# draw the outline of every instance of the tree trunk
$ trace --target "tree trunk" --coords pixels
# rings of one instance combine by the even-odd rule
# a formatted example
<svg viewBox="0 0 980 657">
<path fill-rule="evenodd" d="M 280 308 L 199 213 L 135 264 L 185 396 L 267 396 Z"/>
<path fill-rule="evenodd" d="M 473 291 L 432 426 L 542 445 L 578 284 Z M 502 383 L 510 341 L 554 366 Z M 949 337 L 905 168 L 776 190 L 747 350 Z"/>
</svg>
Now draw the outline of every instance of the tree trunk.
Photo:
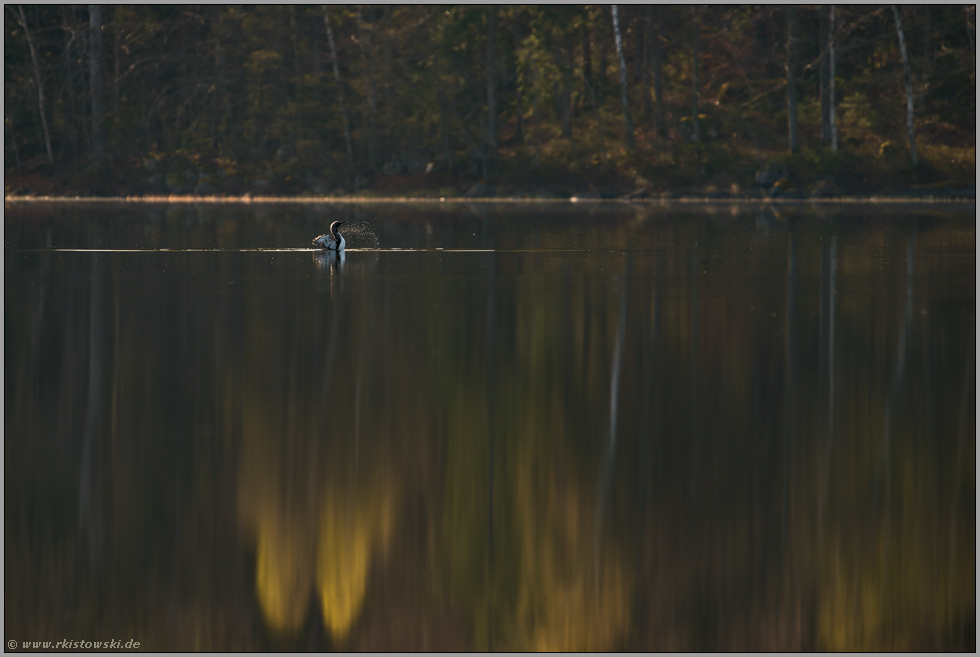
<svg viewBox="0 0 980 657">
<path fill-rule="evenodd" d="M 540 74 L 536 61 L 532 65 L 533 84 L 532 82 L 532 114 L 534 118 L 534 142 L 535 148 L 533 161 L 535 167 L 539 167 L 541 159 L 542 138 L 541 123 L 541 114 L 539 110 L 539 92 Z"/>
<path fill-rule="evenodd" d="M 214 52 L 213 88 L 211 92 L 211 145 L 212 149 L 217 149 L 218 109 L 218 97 L 221 92 L 222 87 L 221 64 L 221 40 L 220 36 L 221 32 L 220 28 L 221 22 L 221 9 L 217 8 L 214 16 L 212 16 L 215 43 Z"/>
<path fill-rule="evenodd" d="M 523 95 L 520 83 L 519 82 L 515 84 L 516 102 L 516 115 L 518 131 L 520 133 L 523 145 L 526 147 L 528 143 L 526 122 L 525 122 L 523 110 Z M 519 79 L 519 71 L 517 71 L 515 66 L 515 79 Z"/>
<path fill-rule="evenodd" d="M 311 45 L 311 51 L 312 69 L 314 73 L 315 79 L 319 80 L 320 73 L 322 72 L 322 55 L 321 57 L 319 34 L 317 30 L 313 30 Z"/>
<path fill-rule="evenodd" d="M 592 55 L 591 50 L 591 40 L 588 22 L 588 11 L 583 11 L 583 20 L 581 26 L 583 75 L 588 85 L 593 85 Z"/>
<path fill-rule="evenodd" d="M 923 66 L 927 74 L 931 69 L 933 58 L 933 19 L 931 5 L 926 4 L 923 8 Z"/>
<path fill-rule="evenodd" d="M 595 92 L 592 86 L 586 78 L 585 83 L 586 87 L 596 119 L 596 129 L 599 139 L 600 149 L 602 153 L 604 166 L 608 168 L 609 162 L 608 154 L 605 147 L 603 132 L 602 118 L 598 108 L 598 104 Z"/>
<path fill-rule="evenodd" d="M 340 73 L 333 32 L 329 19 L 329 14 L 327 5 L 323 5 L 323 13 L 331 56 L 335 80 L 337 87 L 342 116 L 344 131 L 351 180 L 353 183 L 354 152 L 351 137 L 350 125 L 348 117 Z"/>
<path fill-rule="evenodd" d="M 91 155 L 92 151 L 92 136 L 91 121 L 85 118 L 84 98 L 90 98 L 90 86 L 86 86 L 89 82 L 86 77 L 85 66 L 88 61 L 90 50 L 90 40 L 89 30 L 84 28 L 84 21 L 78 31 L 81 36 L 81 50 L 80 55 L 77 61 L 79 70 L 79 94 L 80 106 L 78 109 L 78 115 L 82 128 L 86 151 Z"/>
<path fill-rule="evenodd" d="M 518 131 L 520 133 L 523 145 L 526 147 L 528 142 L 527 138 L 527 134 L 523 111 L 523 99 L 520 85 L 516 85 L 516 115 Z"/>
<path fill-rule="evenodd" d="M 692 96 L 693 102 L 693 113 L 692 117 L 693 123 L 694 142 L 699 145 L 701 141 L 699 114 L 699 91 L 698 68 L 699 46 L 699 26 L 697 16 L 697 8 L 695 5 L 692 10 L 693 36 L 693 92 Z"/>
<path fill-rule="evenodd" d="M 518 130 L 521 136 L 523 146 L 526 148 L 528 144 L 527 125 L 524 117 L 523 106 L 523 92 L 521 82 L 521 61 L 516 55 L 513 59 L 514 65 L 513 74 L 514 78 L 516 109 L 516 117 Z M 515 22 L 512 37 L 512 52 L 516 53 L 521 45 L 520 25 Z M 583 30 L 585 29 L 583 22 Z"/>
<path fill-rule="evenodd" d="M 645 9 L 643 24 L 643 33 L 642 80 L 642 94 L 643 100 L 642 111 L 643 123 L 648 125 L 652 122 L 653 114 L 651 91 L 651 63 L 652 59 L 651 55 L 652 43 L 652 7 L 648 4 Z"/>
<path fill-rule="evenodd" d="M 605 31 L 600 29 L 596 33 L 596 43 L 599 53 L 598 71 L 596 72 L 594 85 L 598 96 L 601 100 L 605 96 L 608 68 L 608 49 L 606 46 L 604 37 Z"/>
<path fill-rule="evenodd" d="M 21 164 L 16 138 L 14 133 L 12 124 L 10 122 L 6 122 L 10 135 L 11 143 L 14 153 L 15 157 L 15 161 L 17 168 L 20 168 Z"/>
<path fill-rule="evenodd" d="M 495 88 L 494 65 L 495 14 L 497 9 L 492 6 L 487 11 L 486 19 L 487 23 L 487 106 L 488 110 L 487 135 L 487 149 L 490 155 L 496 154 L 497 144 L 497 114 Z"/>
<path fill-rule="evenodd" d="M 289 18 L 290 25 L 289 38 L 293 56 L 295 81 L 295 101 L 298 103 L 300 99 L 300 90 L 302 78 L 302 72 L 298 39 L 298 31 L 296 19 L 296 6 L 291 4 Z"/>
<path fill-rule="evenodd" d="M 113 93 L 113 121 L 118 124 L 120 107 L 119 102 L 120 95 L 119 90 L 119 85 L 121 61 L 121 31 L 119 23 L 119 8 L 118 4 L 113 11 L 114 45 L 114 70 Z"/>
<path fill-rule="evenodd" d="M 217 88 L 216 93 L 220 93 L 224 112 L 222 118 L 218 123 L 219 134 L 228 135 L 234 123 L 234 115 L 232 109 L 226 62 L 225 50 L 222 46 L 222 38 L 225 33 L 225 19 L 219 8 L 218 31 L 216 39 L 216 50 Z"/>
<path fill-rule="evenodd" d="M 360 9 L 356 13 L 356 19 L 360 38 L 356 40 L 364 61 L 364 73 L 366 92 L 369 109 L 368 156 L 373 162 L 377 161 L 379 156 L 377 123 L 377 102 L 374 84 L 374 72 L 373 55 L 367 31 L 362 20 L 362 15 Z"/>
<path fill-rule="evenodd" d="M 614 31 L 615 43 L 619 65 L 620 76 L 621 98 L 626 129 L 626 143 L 629 150 L 635 149 L 635 139 L 633 123 L 631 118 L 628 104 L 627 83 L 627 75 L 620 28 L 618 12 L 618 5 L 613 4 L 612 7 L 612 18 Z"/>
<path fill-rule="evenodd" d="M 74 80 L 71 51 L 74 40 L 74 36 L 68 16 L 68 8 L 63 5 L 61 9 L 62 19 L 62 29 L 65 35 L 64 62 L 65 72 L 66 106 L 72 108 L 77 107 L 74 97 Z M 74 157 L 78 156 L 78 139 L 76 128 L 75 115 L 71 112 L 66 112 L 65 123 L 67 132 L 66 137 L 70 137 L 70 141 Z M 65 151 L 63 145 L 61 153 Z"/>
<path fill-rule="evenodd" d="M 103 126 L 104 115 L 103 106 L 103 64 L 102 9 L 101 5 L 89 5 L 90 27 L 89 57 L 90 67 L 90 83 L 92 122 L 92 159 L 96 161 L 104 159 L 105 155 L 105 150 Z"/>
<path fill-rule="evenodd" d="M 831 142 L 830 113 L 831 102 L 830 97 L 830 31 L 829 8 L 825 5 L 820 5 L 819 10 L 820 40 L 820 93 L 821 115 L 821 132 L 822 140 L 825 144 Z"/>
<path fill-rule="evenodd" d="M 438 100 L 440 108 L 440 124 L 442 136 L 444 156 L 450 174 L 454 173 L 453 151 L 451 143 L 449 116 L 448 105 L 441 84 L 438 89 Z"/>
<path fill-rule="evenodd" d="M 392 52 L 391 37 L 384 39 L 382 48 L 384 61 L 384 105 L 385 137 L 384 148 L 389 155 L 395 152 L 398 147 L 396 134 L 393 128 L 392 87 Z M 386 6 L 383 12 L 382 23 L 387 26 L 390 18 L 391 6 Z"/>
<path fill-rule="evenodd" d="M 971 31 L 971 26 L 969 21 L 970 13 L 970 9 L 971 5 L 967 5 L 964 7 L 965 15 L 965 19 L 964 23 L 966 30 L 968 38 L 971 51 L 975 51 L 974 31 Z"/>
<path fill-rule="evenodd" d="M 831 136 L 831 142 L 833 151 L 838 151 L 838 137 L 836 121 L 835 102 L 835 79 L 836 75 L 835 66 L 835 41 L 836 23 L 835 6 L 830 4 L 829 57 L 829 67 L 830 71 L 829 90 L 829 121 Z"/>
<path fill-rule="evenodd" d="M 574 62 L 574 53 L 573 38 L 571 32 L 566 31 L 563 40 L 563 49 L 561 99 L 561 136 L 567 138 L 571 137 L 572 131 L 572 95 L 571 91 Z"/>
<path fill-rule="evenodd" d="M 660 38 L 662 19 L 662 6 L 658 5 L 656 11 L 656 20 L 653 27 L 651 44 L 653 61 L 653 81 L 656 106 L 656 120 L 657 130 L 660 137 L 666 137 L 665 116 L 665 110 L 663 94 L 663 86 L 662 53 L 660 45 Z"/>
<path fill-rule="evenodd" d="M 797 97 L 795 77 L 796 63 L 796 35 L 797 31 L 796 20 L 796 8 L 793 4 L 787 7 L 788 14 L 787 67 L 787 84 L 789 133 L 790 151 L 794 153 L 799 149 L 799 141 L 797 117 Z"/>
<path fill-rule="evenodd" d="M 18 5 L 19 16 L 21 26 L 24 30 L 29 47 L 33 65 L 38 95 L 38 100 L 39 112 L 43 129 L 46 151 L 49 164 L 53 164 L 53 154 L 51 146 L 48 124 L 45 113 L 43 87 L 39 64 L 34 43 L 28 27 L 25 14 L 22 8 L 22 6 Z"/>
<path fill-rule="evenodd" d="M 923 8 L 923 29 L 922 58 L 921 79 L 919 103 L 920 107 L 926 102 L 932 70 L 934 48 L 933 43 L 933 18 L 931 6 L 927 4 Z"/>
<path fill-rule="evenodd" d="M 909 142 L 911 161 L 914 167 L 918 165 L 918 157 L 915 140 L 914 123 L 913 91 L 910 67 L 904 35 L 897 6 L 891 5 L 894 14 L 904 71 L 907 103 L 907 129 Z"/>
</svg>

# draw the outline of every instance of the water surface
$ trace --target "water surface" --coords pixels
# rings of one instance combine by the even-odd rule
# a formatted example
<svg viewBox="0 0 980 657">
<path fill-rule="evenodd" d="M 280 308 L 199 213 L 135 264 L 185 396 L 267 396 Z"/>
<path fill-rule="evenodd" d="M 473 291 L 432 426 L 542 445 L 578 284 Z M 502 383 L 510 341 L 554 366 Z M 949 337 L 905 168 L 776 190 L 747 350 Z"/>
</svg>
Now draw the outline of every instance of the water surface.
<svg viewBox="0 0 980 657">
<path fill-rule="evenodd" d="M 136 639 L 149 650 L 534 650 L 950 650 L 975 649 L 975 207 L 574 205 L 264 206 L 5 204 L 5 640 Z M 303 249 L 337 217 L 350 221 L 344 260 Z"/>
</svg>

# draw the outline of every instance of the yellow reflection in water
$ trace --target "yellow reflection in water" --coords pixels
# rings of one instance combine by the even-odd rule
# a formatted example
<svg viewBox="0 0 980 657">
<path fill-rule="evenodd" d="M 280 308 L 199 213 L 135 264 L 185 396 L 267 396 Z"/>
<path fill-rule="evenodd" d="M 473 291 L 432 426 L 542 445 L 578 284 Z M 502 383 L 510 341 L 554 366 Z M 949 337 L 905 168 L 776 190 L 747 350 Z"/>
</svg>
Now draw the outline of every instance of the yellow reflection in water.
<svg viewBox="0 0 980 657">
<path fill-rule="evenodd" d="M 379 481 L 375 496 L 351 508 L 337 496 L 326 496 L 320 516 L 317 549 L 316 580 L 321 600 L 324 623 L 336 640 L 341 641 L 346 637 L 362 606 L 366 590 L 373 545 L 385 550 L 389 544 L 393 519 L 390 490 Z"/>
<path fill-rule="evenodd" d="M 891 490 L 890 496 L 882 492 L 879 511 L 862 525 L 853 518 L 871 505 L 860 497 L 860 482 L 875 481 L 869 473 L 862 478 L 859 467 L 839 468 L 844 472 L 835 485 L 854 509 L 841 517 L 826 540 L 819 560 L 817 633 L 819 649 L 831 651 L 907 651 L 922 647 L 936 649 L 947 640 L 955 625 L 975 616 L 975 544 L 973 534 L 955 532 L 958 519 L 948 511 L 936 513 L 948 483 L 900 441 L 893 450 L 890 466 L 894 476 L 879 486 Z"/>
<path fill-rule="evenodd" d="M 314 584 L 321 599 L 323 622 L 336 641 L 345 640 L 363 605 L 372 555 L 387 550 L 393 526 L 393 484 L 380 465 L 374 464 L 375 475 L 366 472 L 352 478 L 325 464 L 343 464 L 343 457 L 316 459 L 316 440 L 276 439 L 263 406 L 254 403 L 243 410 L 243 456 L 239 484 L 239 510 L 243 525 L 256 541 L 256 593 L 265 619 L 272 629 L 284 633 L 295 633 L 306 620 Z"/>
<path fill-rule="evenodd" d="M 631 610 L 633 591 L 629 562 L 613 531 L 608 499 L 604 504 L 591 468 L 581 474 L 571 467 L 563 402 L 557 391 L 531 387 L 528 395 L 521 397 L 513 414 L 511 407 L 500 413 L 511 421 L 497 433 L 506 446 L 497 453 L 508 456 L 498 466 L 505 474 L 495 476 L 492 539 L 487 532 L 488 490 L 487 451 L 485 420 L 488 413 L 477 395 L 458 389 L 449 417 L 450 452 L 443 520 L 454 604 L 474 611 L 475 646 L 507 651 L 606 651 L 616 649 L 627 635 L 632 618 Z M 491 563 L 484 546 L 489 539 L 494 545 Z M 470 597 L 483 590 L 481 600 Z"/>
<path fill-rule="evenodd" d="M 631 595 L 617 549 L 606 539 L 593 537 L 593 504 L 582 504 L 574 489 L 565 490 L 566 499 L 562 502 L 551 496 L 552 514 L 524 514 L 522 538 L 523 579 L 518 600 L 518 611 L 522 628 L 519 637 L 528 649 L 540 651 L 611 651 L 627 628 L 630 618 L 628 602 Z"/>
<path fill-rule="evenodd" d="M 302 623 L 306 613 L 312 583 L 309 578 L 312 561 L 307 541 L 302 540 L 304 532 L 298 527 L 289 528 L 277 515 L 259 513 L 257 517 L 257 565 L 256 586 L 260 604 L 268 623 L 278 630 L 290 631 L 298 628 Z"/>
</svg>

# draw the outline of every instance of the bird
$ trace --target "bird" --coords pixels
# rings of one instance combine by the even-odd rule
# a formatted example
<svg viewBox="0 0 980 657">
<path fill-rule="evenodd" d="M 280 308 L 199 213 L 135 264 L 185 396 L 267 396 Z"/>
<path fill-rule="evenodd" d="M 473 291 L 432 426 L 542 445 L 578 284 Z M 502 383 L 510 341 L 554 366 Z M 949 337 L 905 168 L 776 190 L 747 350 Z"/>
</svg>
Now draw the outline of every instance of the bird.
<svg viewBox="0 0 980 657">
<path fill-rule="evenodd" d="M 341 225 L 347 222 L 341 221 L 334 221 L 330 226 L 329 233 L 318 236 L 313 240 L 313 244 L 319 246 L 324 250 L 337 251 L 344 251 L 346 242 L 343 236 L 339 234 L 338 230 Z"/>
</svg>

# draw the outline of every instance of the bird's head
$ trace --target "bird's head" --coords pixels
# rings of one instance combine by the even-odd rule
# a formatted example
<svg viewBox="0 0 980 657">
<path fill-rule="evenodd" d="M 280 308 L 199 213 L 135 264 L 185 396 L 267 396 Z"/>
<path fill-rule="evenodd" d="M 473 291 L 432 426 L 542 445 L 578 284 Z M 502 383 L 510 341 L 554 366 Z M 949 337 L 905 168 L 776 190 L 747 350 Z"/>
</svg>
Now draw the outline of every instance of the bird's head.
<svg viewBox="0 0 980 657">
<path fill-rule="evenodd" d="M 337 235 L 337 231 L 339 227 L 348 222 L 342 221 L 334 221 L 330 226 L 330 232 L 335 236 Z"/>
</svg>

